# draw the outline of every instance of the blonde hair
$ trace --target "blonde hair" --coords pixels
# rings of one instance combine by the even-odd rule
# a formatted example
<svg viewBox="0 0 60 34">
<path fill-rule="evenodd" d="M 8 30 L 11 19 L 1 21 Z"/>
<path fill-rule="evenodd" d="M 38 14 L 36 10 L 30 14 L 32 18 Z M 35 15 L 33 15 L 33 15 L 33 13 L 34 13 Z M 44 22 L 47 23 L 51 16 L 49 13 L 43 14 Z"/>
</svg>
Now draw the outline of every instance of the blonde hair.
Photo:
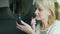
<svg viewBox="0 0 60 34">
<path fill-rule="evenodd" d="M 33 6 L 35 3 L 35 5 L 39 4 L 37 5 L 41 5 L 45 8 L 49 10 L 50 10 L 51 14 L 49 17 L 49 21 L 48 19 L 49 23 L 53 23 L 55 19 L 55 11 L 54 0 L 33 0 Z"/>
</svg>

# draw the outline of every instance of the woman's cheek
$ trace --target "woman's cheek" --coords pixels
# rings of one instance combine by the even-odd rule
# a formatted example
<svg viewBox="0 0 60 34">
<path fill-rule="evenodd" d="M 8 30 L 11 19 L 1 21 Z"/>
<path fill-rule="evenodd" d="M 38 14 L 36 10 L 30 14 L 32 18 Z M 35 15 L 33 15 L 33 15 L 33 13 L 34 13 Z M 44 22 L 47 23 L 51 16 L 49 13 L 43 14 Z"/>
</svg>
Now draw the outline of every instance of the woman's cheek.
<svg viewBox="0 0 60 34">
<path fill-rule="evenodd" d="M 46 14 L 42 14 L 40 17 L 42 18 L 40 19 L 44 19 L 48 17 Z"/>
</svg>

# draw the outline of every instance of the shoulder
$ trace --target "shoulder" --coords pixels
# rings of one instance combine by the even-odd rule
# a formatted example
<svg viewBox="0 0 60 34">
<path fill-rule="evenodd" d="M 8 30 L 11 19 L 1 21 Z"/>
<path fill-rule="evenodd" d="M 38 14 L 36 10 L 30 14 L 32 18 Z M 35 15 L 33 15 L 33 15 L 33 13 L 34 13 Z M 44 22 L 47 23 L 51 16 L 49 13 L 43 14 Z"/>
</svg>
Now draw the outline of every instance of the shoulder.
<svg viewBox="0 0 60 34">
<path fill-rule="evenodd" d="M 59 20 L 55 20 L 56 23 L 60 23 L 60 21 Z"/>
<path fill-rule="evenodd" d="M 54 23 L 54 26 L 59 26 L 60 28 L 60 21 L 58 20 L 57 19 Z"/>
<path fill-rule="evenodd" d="M 51 34 L 60 34 L 60 21 L 58 20 L 57 19 L 54 23 L 54 24 L 51 30 Z"/>
</svg>

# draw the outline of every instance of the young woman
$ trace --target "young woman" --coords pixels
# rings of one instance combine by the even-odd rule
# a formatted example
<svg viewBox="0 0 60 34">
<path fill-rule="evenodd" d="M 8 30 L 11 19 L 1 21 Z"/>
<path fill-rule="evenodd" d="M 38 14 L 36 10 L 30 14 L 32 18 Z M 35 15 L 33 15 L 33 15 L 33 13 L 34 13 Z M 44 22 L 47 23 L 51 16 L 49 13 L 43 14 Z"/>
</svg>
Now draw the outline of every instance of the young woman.
<svg viewBox="0 0 60 34">
<path fill-rule="evenodd" d="M 59 31 L 60 27 L 60 21 L 56 20 L 55 19 L 55 11 L 54 13 L 55 10 L 54 5 L 54 1 L 52 0 L 36 0 L 34 1 L 35 3 L 36 4 L 32 3 L 36 6 L 36 10 L 35 13 L 36 17 L 34 18 L 32 18 L 31 23 L 32 27 L 23 21 L 21 19 L 21 23 L 24 25 L 21 25 L 17 23 L 15 24 L 17 24 L 17 28 L 29 34 L 60 34 L 60 29 Z M 37 25 L 36 20 L 40 20 L 41 21 L 40 24 L 39 24 L 36 26 L 35 27 L 36 23 Z"/>
</svg>

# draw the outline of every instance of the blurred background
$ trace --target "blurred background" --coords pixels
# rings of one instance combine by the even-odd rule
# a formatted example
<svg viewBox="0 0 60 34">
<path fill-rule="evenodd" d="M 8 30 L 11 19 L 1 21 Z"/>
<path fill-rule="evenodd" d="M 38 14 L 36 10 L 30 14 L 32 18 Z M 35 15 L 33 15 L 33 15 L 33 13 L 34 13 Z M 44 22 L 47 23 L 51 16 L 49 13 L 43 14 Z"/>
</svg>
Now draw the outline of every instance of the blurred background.
<svg viewBox="0 0 60 34">
<path fill-rule="evenodd" d="M 56 14 L 57 12 L 56 17 L 59 21 L 60 19 L 60 0 L 55 0 L 56 3 L 54 3 L 58 5 L 55 5 L 56 9 Z"/>
<path fill-rule="evenodd" d="M 16 17 L 15 17 L 18 14 L 18 8 L 17 7 L 18 7 L 18 5 L 20 6 L 20 9 L 22 9 L 22 14 L 25 14 L 23 15 L 23 19 L 25 20 L 29 18 L 26 18 L 26 16 L 28 16 L 27 13 L 29 14 L 30 12 L 29 11 L 31 11 L 31 12 L 34 11 L 34 9 L 35 7 L 32 6 L 33 0 L 20 0 L 19 2 L 18 0 L 0 0 L 0 34 L 26 34 L 26 33 L 24 33 L 24 32 L 20 31 L 16 28 Z M 60 0 L 54 0 L 54 4 L 55 4 L 55 13 L 56 13 L 56 18 L 57 20 L 60 20 Z M 31 7 L 34 7 L 31 9 Z M 17 8 L 17 11 L 16 8 Z M 25 16 L 25 19 L 24 19 Z M 16 2 L 18 2 L 16 3 Z M 21 8 L 21 7 L 23 7 Z M 18 4 L 19 3 L 19 4 Z M 17 5 L 17 6 L 16 5 Z M 27 22 L 27 21 L 26 21 Z"/>
<path fill-rule="evenodd" d="M 60 0 L 55 0 L 55 7 L 56 19 L 60 20 Z"/>
<path fill-rule="evenodd" d="M 16 9 L 17 6 L 16 5 L 18 5 L 18 3 L 20 4 L 22 2 L 24 7 L 23 8 L 27 8 L 25 10 L 23 9 L 24 11 L 29 11 L 30 7 L 32 5 L 32 0 L 23 0 L 21 1 L 21 0 L 19 0 L 19 1 L 18 0 L 0 0 L 0 34 L 27 34 L 17 29 L 16 27 L 16 17 L 15 16 L 18 11 L 15 12 L 14 9 Z M 18 2 L 17 1 L 18 1 Z M 17 2 L 17 3 L 16 2 Z M 28 3 L 29 2 L 29 3 Z"/>
</svg>

